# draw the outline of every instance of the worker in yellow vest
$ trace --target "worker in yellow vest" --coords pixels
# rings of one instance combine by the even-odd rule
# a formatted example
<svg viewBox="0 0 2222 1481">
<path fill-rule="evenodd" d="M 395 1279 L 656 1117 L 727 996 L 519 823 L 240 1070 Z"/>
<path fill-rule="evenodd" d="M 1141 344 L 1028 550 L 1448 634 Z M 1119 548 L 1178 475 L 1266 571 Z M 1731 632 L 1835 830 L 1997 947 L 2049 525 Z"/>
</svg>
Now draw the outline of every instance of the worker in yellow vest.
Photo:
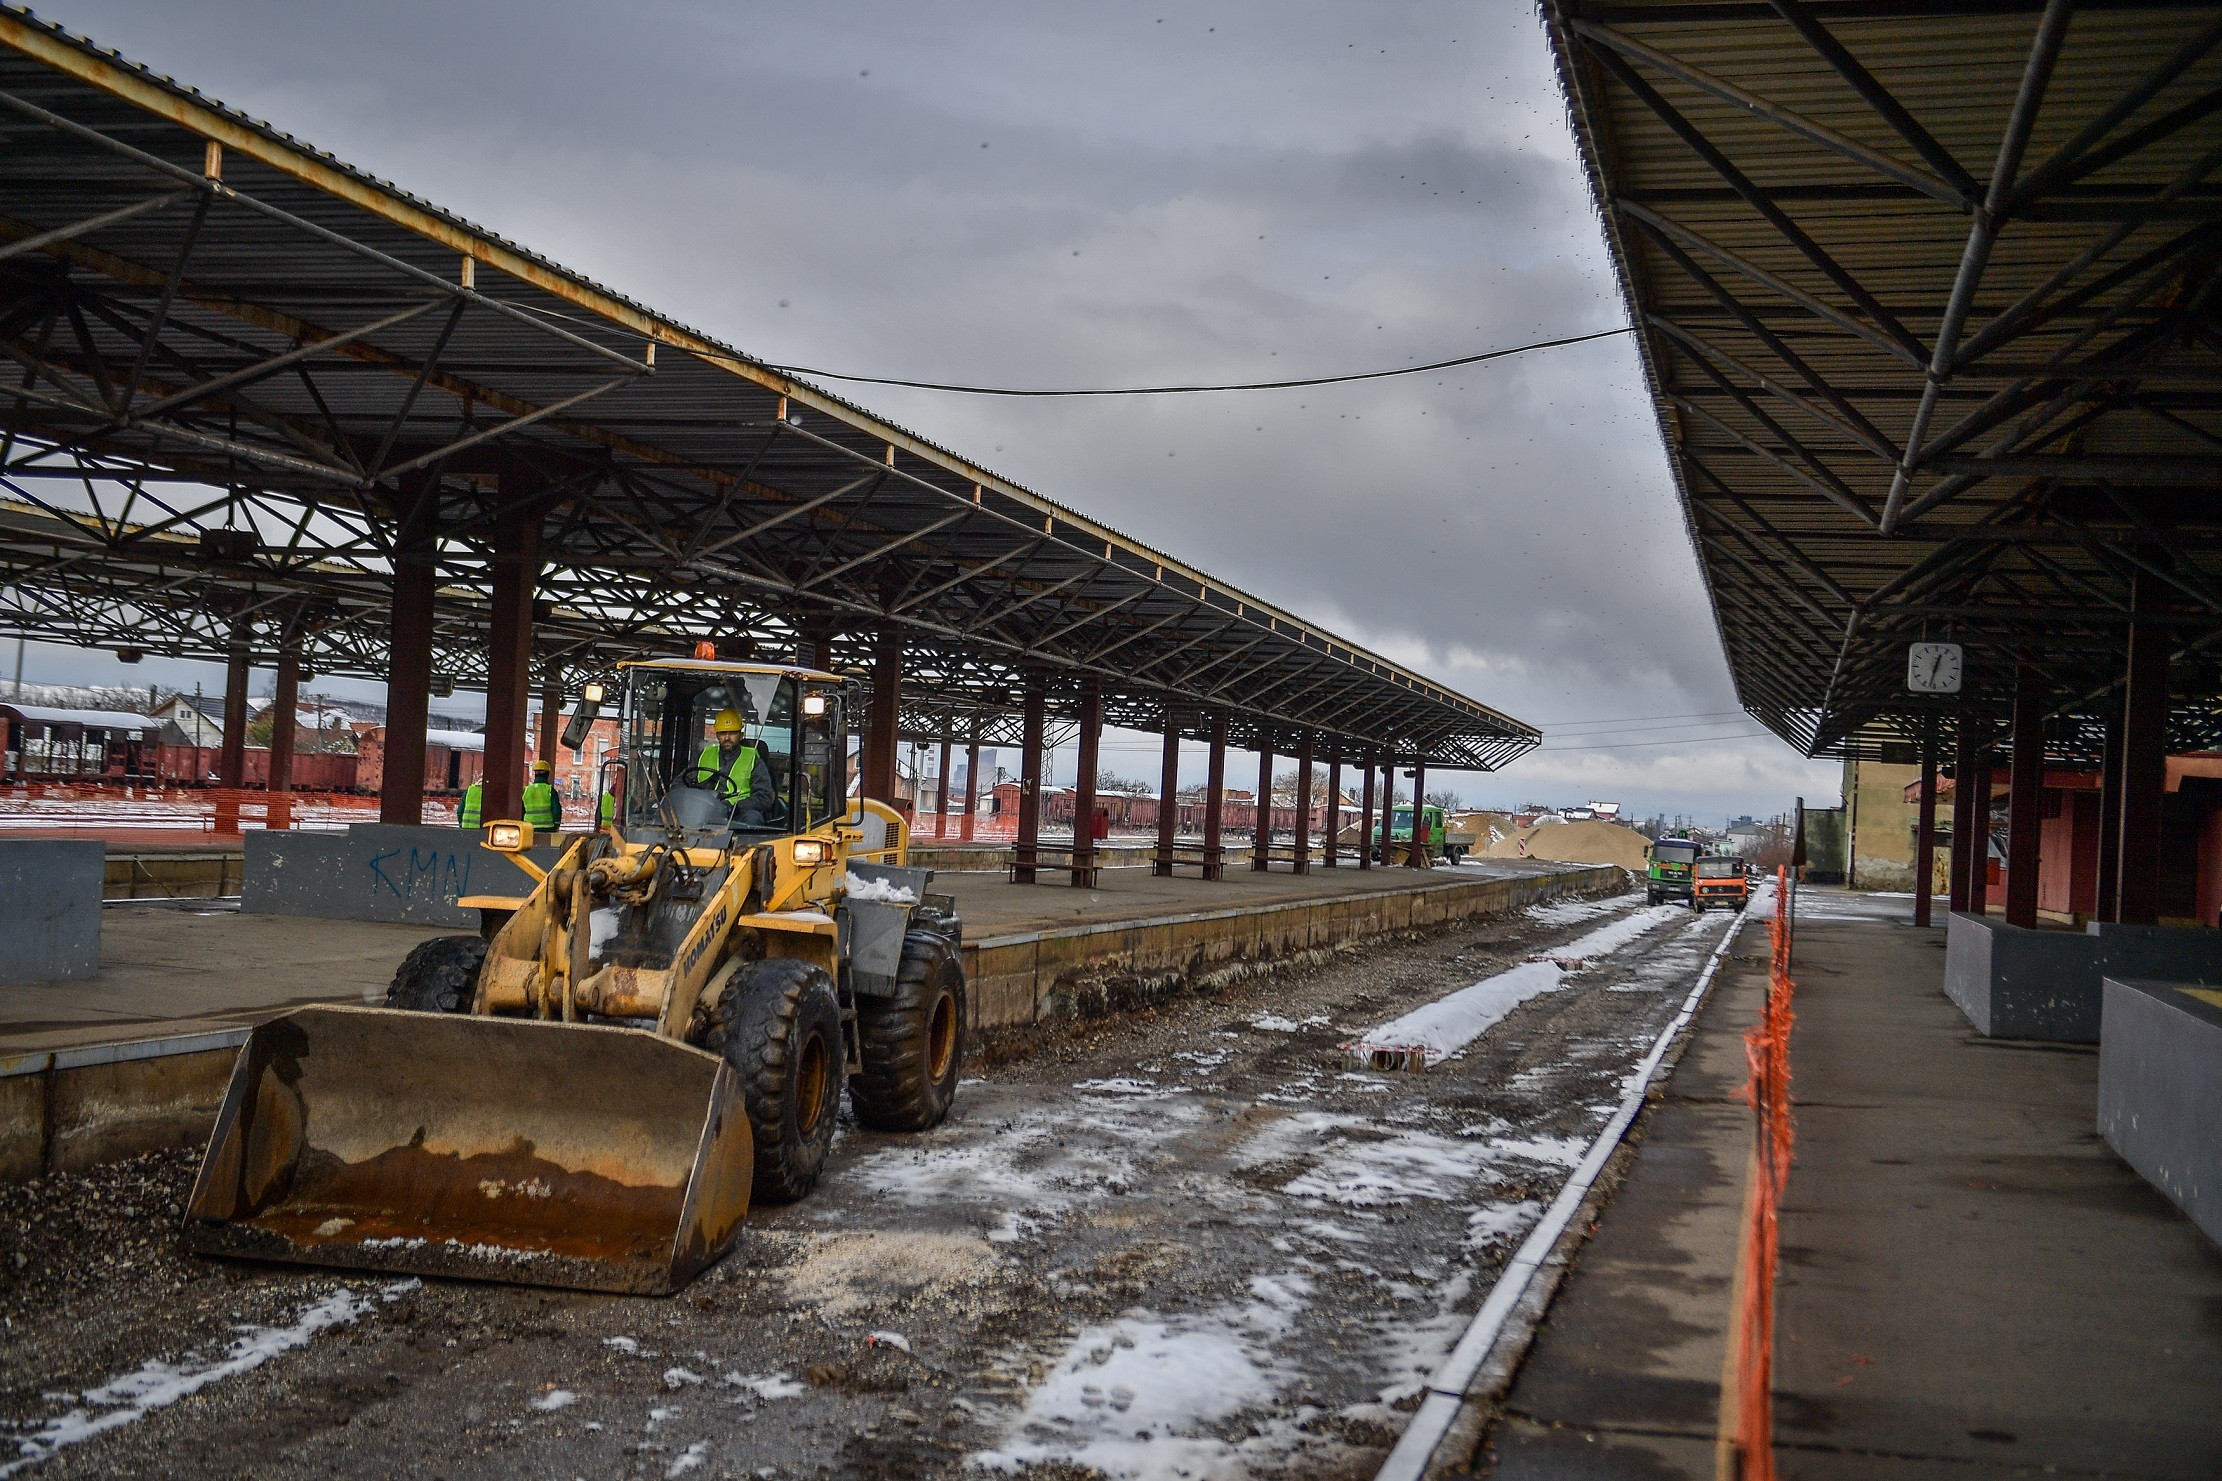
<svg viewBox="0 0 2222 1481">
<path fill-rule="evenodd" d="M 609 831 L 614 824 L 616 816 L 616 799 L 611 791 L 605 790 L 600 793 L 598 811 L 598 824 L 602 831 Z"/>
<path fill-rule="evenodd" d="M 464 791 L 458 815 L 459 826 L 464 829 L 479 829 L 482 825 L 482 783 L 474 779 Z"/>
<path fill-rule="evenodd" d="M 702 746 L 691 781 L 694 786 L 715 791 L 733 811 L 733 823 L 746 826 L 763 826 L 765 806 L 777 802 L 776 788 L 760 747 L 744 738 L 744 720 L 738 711 L 728 707 L 717 714 L 713 726 L 715 741 Z"/>
<path fill-rule="evenodd" d="M 532 767 L 532 781 L 524 788 L 521 800 L 524 819 L 538 833 L 554 833 L 561 825 L 561 801 L 551 782 L 552 766 L 547 760 L 536 760 Z"/>
</svg>

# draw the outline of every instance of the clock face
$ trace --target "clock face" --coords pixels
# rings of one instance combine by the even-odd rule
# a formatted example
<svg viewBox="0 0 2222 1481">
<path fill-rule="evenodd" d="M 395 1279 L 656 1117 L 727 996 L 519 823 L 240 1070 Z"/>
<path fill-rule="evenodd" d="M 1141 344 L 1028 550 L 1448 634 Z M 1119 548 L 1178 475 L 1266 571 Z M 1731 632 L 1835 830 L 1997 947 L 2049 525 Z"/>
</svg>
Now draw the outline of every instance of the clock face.
<svg viewBox="0 0 2222 1481">
<path fill-rule="evenodd" d="M 1910 644 L 1908 657 L 1907 688 L 1912 692 L 1949 694 L 1960 692 L 1962 679 L 1962 649 L 1958 643 L 1923 643 Z"/>
</svg>

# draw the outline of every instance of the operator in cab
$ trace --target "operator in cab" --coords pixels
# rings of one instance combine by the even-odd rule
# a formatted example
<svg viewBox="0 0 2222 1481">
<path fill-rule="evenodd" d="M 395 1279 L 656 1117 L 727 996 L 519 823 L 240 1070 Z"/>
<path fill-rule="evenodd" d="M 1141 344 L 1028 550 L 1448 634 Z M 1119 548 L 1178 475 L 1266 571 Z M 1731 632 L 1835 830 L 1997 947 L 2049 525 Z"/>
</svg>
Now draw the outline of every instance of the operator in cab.
<svg viewBox="0 0 2222 1481">
<path fill-rule="evenodd" d="M 716 792 L 724 803 L 733 809 L 733 824 L 746 827 L 764 827 L 766 807 L 777 803 L 777 787 L 760 746 L 746 739 L 744 720 L 738 710 L 728 707 L 718 712 L 713 725 L 715 740 L 703 746 L 690 779 L 691 785 Z"/>
</svg>

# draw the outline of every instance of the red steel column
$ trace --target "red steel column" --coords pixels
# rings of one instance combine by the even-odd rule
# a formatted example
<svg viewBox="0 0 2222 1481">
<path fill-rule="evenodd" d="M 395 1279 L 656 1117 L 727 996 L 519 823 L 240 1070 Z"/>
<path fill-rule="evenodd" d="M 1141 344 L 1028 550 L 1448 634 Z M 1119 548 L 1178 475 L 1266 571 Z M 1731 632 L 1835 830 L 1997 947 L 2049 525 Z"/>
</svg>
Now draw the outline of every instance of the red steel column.
<svg viewBox="0 0 2222 1481">
<path fill-rule="evenodd" d="M 1935 839 L 1937 763 L 1933 735 L 1924 735 L 1922 751 L 1914 867 L 1914 924 L 1918 927 L 1930 927 L 1933 915 L 1933 870 L 1935 859 Z"/>
<path fill-rule="evenodd" d="M 1413 836 L 1406 863 L 1408 867 L 1423 869 L 1430 867 L 1428 852 L 1429 839 L 1424 817 L 1424 794 L 1425 768 L 1424 754 L 1415 756 L 1413 780 Z"/>
<path fill-rule="evenodd" d="M 1369 754 L 1364 760 L 1358 856 L 1358 867 L 1362 870 L 1373 868 L 1372 832 L 1375 807 L 1375 776 L 1378 758 Z"/>
<path fill-rule="evenodd" d="M 534 604 L 540 567 L 540 519 L 537 478 L 523 471 L 505 469 L 499 477 L 499 509 L 493 523 L 493 561 L 482 806 L 483 821 L 520 818 L 531 668 Z"/>
<path fill-rule="evenodd" d="M 874 634 L 871 691 L 861 762 L 861 788 L 863 795 L 893 806 L 897 797 L 897 764 L 902 652 L 900 631 L 890 623 Z"/>
<path fill-rule="evenodd" d="M 1203 877 L 1208 880 L 1221 880 L 1224 874 L 1223 821 L 1225 798 L 1226 721 L 1223 714 L 1214 714 L 1210 720 L 1209 751 L 1204 829 L 1204 856 Z"/>
<path fill-rule="evenodd" d="M 1309 873 L 1310 827 L 1312 808 L 1312 786 L 1314 766 L 1314 743 L 1308 736 L 1300 742 L 1297 753 L 1298 763 L 1293 834 L 1294 872 L 1301 875 Z"/>
<path fill-rule="evenodd" d="M 431 474 L 419 473 L 404 477 L 398 501 L 390 624 L 390 646 L 380 804 L 381 823 L 414 825 L 422 823 L 426 757 L 426 736 L 433 646 L 439 485 Z"/>
<path fill-rule="evenodd" d="M 1955 731 L 1952 853 L 1950 862 L 1948 909 L 1953 912 L 1966 912 L 1969 908 L 1970 861 L 1973 856 L 1973 776 L 1978 763 L 1975 718 L 1964 709 L 1957 717 Z"/>
<path fill-rule="evenodd" d="M 1980 916 L 1986 912 L 1988 891 L 1990 803 L 1993 762 L 1989 747 L 1979 744 L 1977 763 L 1970 778 L 1961 784 L 1969 788 L 1971 813 L 1969 834 L 1971 850 L 1968 880 L 1968 912 Z"/>
<path fill-rule="evenodd" d="M 1339 866 L 1340 791 L 1342 762 L 1338 749 L 1329 758 L 1326 815 L 1323 824 L 1322 849 L 1322 866 L 1331 869 Z"/>
<path fill-rule="evenodd" d="M 1252 860 L 1252 871 L 1267 871 L 1270 866 L 1270 841 L 1272 817 L 1272 734 L 1261 730 L 1259 744 L 1259 775 L 1255 815 Z"/>
<path fill-rule="evenodd" d="M 233 618 L 227 664 L 224 715 L 219 765 L 219 786 L 229 789 L 240 789 L 244 784 L 246 732 L 248 727 L 248 690 L 250 675 L 250 651 L 253 633 L 252 617 L 241 613 Z"/>
<path fill-rule="evenodd" d="M 1069 881 L 1074 887 L 1094 888 L 1096 863 L 1093 831 L 1099 770 L 1102 720 L 1102 695 L 1099 681 L 1090 676 L 1080 681 L 1078 751 L 1074 796 L 1073 849 Z"/>
<path fill-rule="evenodd" d="M 282 632 L 276 662 L 275 694 L 271 711 L 272 727 L 267 788 L 271 794 L 291 793 L 299 687 L 299 661 L 298 640 L 290 626 Z"/>
<path fill-rule="evenodd" d="M 2119 869 L 2120 813 L 2123 754 L 2123 719 L 2120 705 L 2113 705 L 2107 718 L 2101 770 L 2099 851 L 2094 918 L 2105 923 L 2119 920 Z"/>
<path fill-rule="evenodd" d="M 1014 847 L 1013 882 L 1033 883 L 1036 879 L 1044 741 L 1046 696 L 1043 678 L 1038 673 L 1029 675 L 1024 687 L 1021 751 L 1021 783 Z"/>
<path fill-rule="evenodd" d="M 1165 724 L 1158 809 L 1156 854 L 1153 864 L 1153 876 L 1170 878 L 1174 873 L 1174 861 L 1177 842 L 1178 804 L 1177 800 L 1181 731 L 1179 712 L 1168 706 Z"/>
<path fill-rule="evenodd" d="M 2159 624 L 2135 621 L 2130 628 L 2123 722 L 2122 786 L 2118 826 L 2117 919 L 2124 924 L 2158 924 L 2160 910 L 2160 864 L 2166 767 L 2165 726 L 2168 710 L 2169 632 Z M 2138 608 L 2146 609 L 2146 580 L 2139 576 Z"/>
<path fill-rule="evenodd" d="M 2012 723 L 2005 919 L 2010 924 L 2033 929 L 2037 919 L 2044 759 L 2043 688 L 2037 672 L 2025 665 L 2017 668 Z"/>
<path fill-rule="evenodd" d="M 967 767 L 961 815 L 960 842 L 971 842 L 974 838 L 980 756 L 978 725 L 975 721 L 967 750 Z"/>
<path fill-rule="evenodd" d="M 953 738 L 945 731 L 941 739 L 936 804 L 936 820 L 933 836 L 938 840 L 945 839 L 949 810 Z"/>
</svg>

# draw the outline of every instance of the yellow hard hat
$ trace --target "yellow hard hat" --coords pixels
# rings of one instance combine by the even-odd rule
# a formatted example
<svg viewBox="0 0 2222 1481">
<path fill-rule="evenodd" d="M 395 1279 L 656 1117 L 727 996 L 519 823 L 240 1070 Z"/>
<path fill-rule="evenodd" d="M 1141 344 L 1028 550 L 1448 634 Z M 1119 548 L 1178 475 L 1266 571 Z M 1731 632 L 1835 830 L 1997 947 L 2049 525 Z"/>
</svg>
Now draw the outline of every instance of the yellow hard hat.
<svg viewBox="0 0 2222 1481">
<path fill-rule="evenodd" d="M 744 729 L 744 721 L 740 713 L 732 708 L 726 708 L 716 716 L 713 728 L 717 733 L 733 732 L 738 733 Z"/>
<path fill-rule="evenodd" d="M 532 771 L 536 775 L 552 774 L 552 764 L 545 760 L 536 760 L 532 766 Z"/>
</svg>

